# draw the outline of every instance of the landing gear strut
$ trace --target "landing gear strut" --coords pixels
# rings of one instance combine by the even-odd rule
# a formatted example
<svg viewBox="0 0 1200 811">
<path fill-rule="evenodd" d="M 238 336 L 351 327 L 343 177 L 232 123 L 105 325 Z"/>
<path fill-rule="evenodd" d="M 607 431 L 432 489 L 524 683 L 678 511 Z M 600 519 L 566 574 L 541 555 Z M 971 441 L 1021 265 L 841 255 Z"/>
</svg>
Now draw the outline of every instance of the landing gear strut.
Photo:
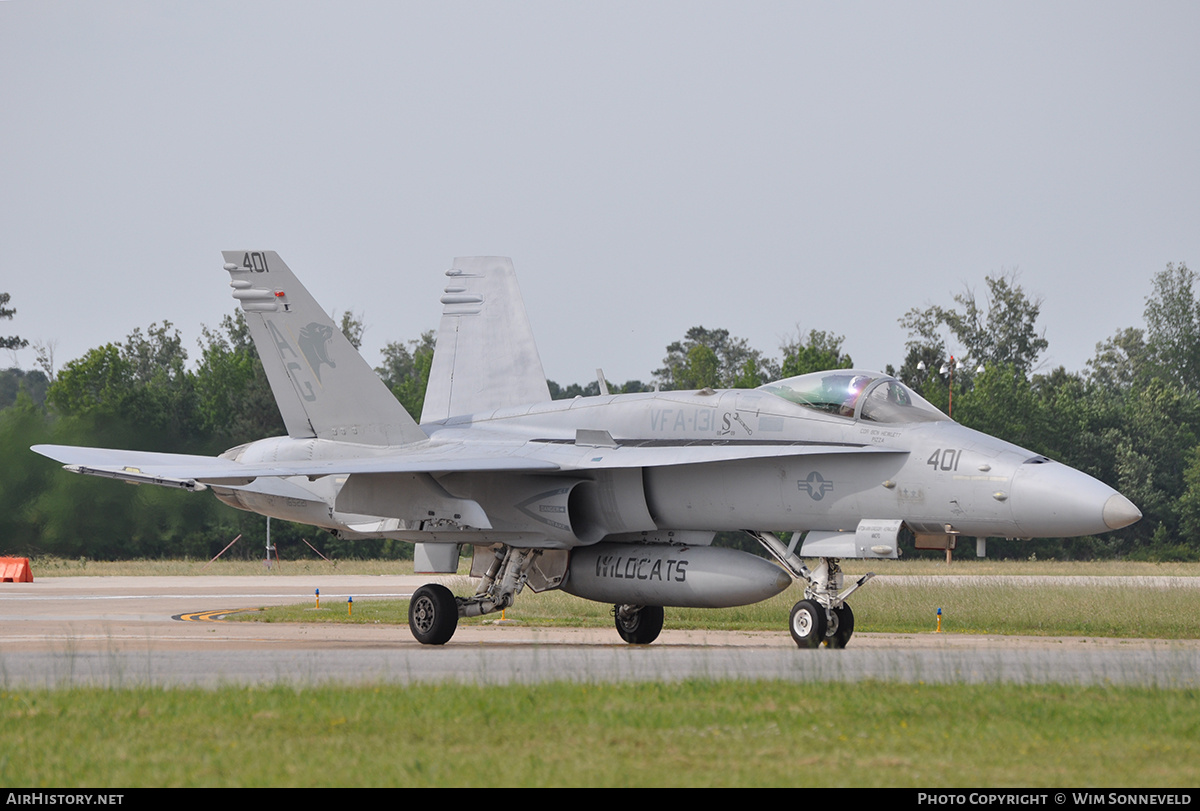
<svg viewBox="0 0 1200 811">
<path fill-rule="evenodd" d="M 455 597 L 446 587 L 436 584 L 424 585 L 413 594 L 409 609 L 409 623 L 412 634 L 422 644 L 442 645 L 449 641 L 455 632 L 459 617 L 480 616 L 510 607 L 526 584 L 529 570 L 540 554 L 541 550 L 521 549 L 501 546 L 496 549 L 495 557 L 472 598 Z"/>
<path fill-rule="evenodd" d="M 845 599 L 873 577 L 874 573 L 867 574 L 843 591 L 843 575 L 838 558 L 821 558 L 815 569 L 810 570 L 794 552 L 798 537 L 789 546 L 785 546 L 780 539 L 771 533 L 746 530 L 777 560 L 796 578 L 805 582 L 805 599 L 796 603 L 791 612 L 789 628 L 794 641 L 800 648 L 817 648 L 823 643 L 832 648 L 845 648 L 854 631 L 854 615 Z"/>
</svg>

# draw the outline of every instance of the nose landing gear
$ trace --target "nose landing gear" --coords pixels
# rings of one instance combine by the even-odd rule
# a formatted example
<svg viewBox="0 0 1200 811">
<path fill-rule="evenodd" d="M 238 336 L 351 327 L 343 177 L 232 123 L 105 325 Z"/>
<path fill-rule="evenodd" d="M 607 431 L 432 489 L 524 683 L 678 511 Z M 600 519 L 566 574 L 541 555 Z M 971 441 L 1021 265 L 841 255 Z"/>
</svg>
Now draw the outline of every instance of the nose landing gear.
<svg viewBox="0 0 1200 811">
<path fill-rule="evenodd" d="M 831 648 L 841 649 L 847 645 L 854 632 L 854 615 L 845 599 L 875 575 L 869 573 L 860 578 L 851 586 L 843 591 L 843 575 L 838 558 L 821 557 L 816 569 L 809 570 L 795 553 L 795 542 L 788 548 L 777 537 L 769 532 L 747 531 L 786 569 L 797 579 L 806 581 L 805 598 L 795 604 L 790 614 L 789 627 L 792 638 L 800 648 L 816 648 L 823 644 Z"/>
</svg>

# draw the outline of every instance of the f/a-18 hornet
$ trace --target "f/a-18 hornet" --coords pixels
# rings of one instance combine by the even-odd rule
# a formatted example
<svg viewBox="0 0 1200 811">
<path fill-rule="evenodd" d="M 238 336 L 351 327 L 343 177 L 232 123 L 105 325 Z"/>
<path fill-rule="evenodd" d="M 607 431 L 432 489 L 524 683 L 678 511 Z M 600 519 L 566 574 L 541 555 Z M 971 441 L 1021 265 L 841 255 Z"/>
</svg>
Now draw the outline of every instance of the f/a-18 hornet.
<svg viewBox="0 0 1200 811">
<path fill-rule="evenodd" d="M 1098 480 L 1034 452 L 958 425 L 894 377 L 868 371 L 840 370 L 796 376 L 749 390 L 662 391 L 613 395 L 594 396 L 552 401 L 510 259 L 492 257 L 459 258 L 448 271 L 436 347 L 420 424 L 414 421 L 274 251 L 224 252 L 234 298 L 240 303 L 289 435 L 243 444 L 215 457 L 43 445 L 33 448 L 75 472 L 195 490 L 211 489 L 220 500 L 239 509 L 318 526 L 342 538 L 383 537 L 414 542 L 417 572 L 455 573 L 463 547 L 472 547 L 476 593 L 462 598 L 436 582 L 415 590 L 408 613 L 411 632 L 422 644 L 448 643 L 460 619 L 506 609 L 526 586 L 536 592 L 557 588 L 586 599 L 613 604 L 616 629 L 627 643 L 650 644 L 661 631 L 665 607 L 728 607 L 761 602 L 800 580 L 805 595 L 791 610 L 789 629 L 799 647 L 845 647 L 855 626 L 847 598 L 872 575 L 845 586 L 840 560 L 896 557 L 902 527 L 934 547 L 954 536 L 1026 538 L 1095 534 L 1128 526 L 1142 515 L 1128 499 Z M 710 545 L 716 531 L 748 531 L 775 560 Z M 785 544 L 777 531 L 793 532 Z"/>
</svg>

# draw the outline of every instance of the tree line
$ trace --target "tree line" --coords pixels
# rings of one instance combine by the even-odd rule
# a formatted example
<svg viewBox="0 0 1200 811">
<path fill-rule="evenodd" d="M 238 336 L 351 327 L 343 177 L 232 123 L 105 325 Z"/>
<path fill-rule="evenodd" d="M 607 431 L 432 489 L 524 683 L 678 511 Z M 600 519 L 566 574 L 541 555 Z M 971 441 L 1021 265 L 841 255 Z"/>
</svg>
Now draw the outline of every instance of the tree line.
<svg viewBox="0 0 1200 811">
<path fill-rule="evenodd" d="M 911 309 L 898 318 L 909 333 L 902 364 L 886 368 L 959 422 L 1075 467 L 1115 487 L 1138 505 L 1145 518 L 1129 528 L 1097 537 L 988 543 L 991 555 L 1086 558 L 1200 559 L 1200 304 L 1195 297 L 1195 275 L 1181 262 L 1154 275 L 1141 326 L 1121 328 L 1100 343 L 1084 370 L 1040 369 L 1039 359 L 1049 346 L 1038 323 L 1042 301 L 1027 295 L 1014 272 L 987 275 L 981 293 L 967 287 L 947 304 Z M 240 533 L 246 538 L 230 555 L 262 556 L 263 517 L 231 509 L 211 498 L 159 487 L 122 487 L 108 480 L 63 474 L 58 465 L 27 450 L 36 443 L 86 445 L 212 455 L 243 442 L 286 433 L 240 310 L 213 328 L 203 327 L 193 365 L 177 328 L 165 321 L 134 329 L 123 342 L 97 347 L 55 369 L 52 346 L 37 345 L 37 369 L 0 371 L 0 482 L 0 552 L 94 558 L 212 556 Z M 771 356 L 724 330 L 695 326 L 671 345 L 649 381 L 605 382 L 612 393 L 652 390 L 753 387 L 783 377 L 854 365 L 839 334 L 816 329 L 799 331 Z M 436 338 L 431 331 L 384 347 L 377 373 L 408 411 L 419 420 Z M 282 548 L 302 549 L 301 537 L 330 557 L 391 557 L 411 555 L 411 545 L 387 540 L 343 541 L 309 527 L 273 521 L 272 538 Z M 598 395 L 599 380 L 584 384 L 547 382 L 554 398 Z M 357 348 L 364 328 L 360 316 L 342 314 L 342 330 Z M 8 293 L 1 293 L 0 321 L 15 318 Z M 29 342 L 0 336 L 0 348 L 19 349 Z M 741 546 L 739 538 L 723 537 L 721 543 Z"/>
</svg>

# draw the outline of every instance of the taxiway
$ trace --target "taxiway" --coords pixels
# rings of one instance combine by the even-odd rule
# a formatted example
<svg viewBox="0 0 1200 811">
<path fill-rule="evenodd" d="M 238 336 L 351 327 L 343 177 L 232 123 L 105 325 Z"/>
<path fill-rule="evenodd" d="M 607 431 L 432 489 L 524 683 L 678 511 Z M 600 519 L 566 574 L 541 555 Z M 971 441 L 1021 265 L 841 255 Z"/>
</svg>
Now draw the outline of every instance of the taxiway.
<svg viewBox="0 0 1200 811">
<path fill-rule="evenodd" d="M 1004 681 L 1028 683 L 1118 684 L 1193 688 L 1200 684 L 1200 641 L 1119 640 L 1079 638 L 857 633 L 847 650 L 798 650 L 786 632 L 666 631 L 652 646 L 632 647 L 618 641 L 612 629 L 551 629 L 509 625 L 463 626 L 448 646 L 434 648 L 418 645 L 405 626 L 221 622 L 220 613 L 259 606 L 307 602 L 319 587 L 323 605 L 381 598 L 405 598 L 429 578 L 405 576 L 262 576 L 224 577 L 62 577 L 0 586 L 0 687 L 95 685 L 116 687 L 290 683 L 296 684 L 446 681 L 501 683 L 556 680 L 603 681 L 705 678 L 813 680 L 880 680 L 937 683 Z"/>
</svg>

